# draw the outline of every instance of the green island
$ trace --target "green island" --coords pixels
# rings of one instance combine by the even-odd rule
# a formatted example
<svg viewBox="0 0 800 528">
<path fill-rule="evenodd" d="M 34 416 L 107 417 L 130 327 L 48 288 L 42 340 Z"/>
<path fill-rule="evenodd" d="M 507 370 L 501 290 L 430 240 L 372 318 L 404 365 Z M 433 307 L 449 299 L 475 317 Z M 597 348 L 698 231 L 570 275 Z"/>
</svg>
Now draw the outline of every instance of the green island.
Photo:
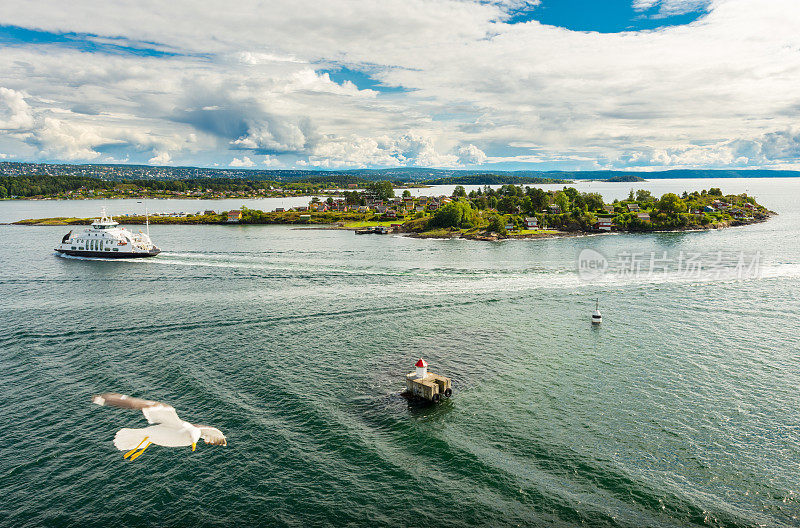
<svg viewBox="0 0 800 528">
<path fill-rule="evenodd" d="M 624 175 L 620 175 L 601 180 L 601 181 L 606 182 L 618 183 L 620 182 L 624 183 L 641 182 L 647 181 L 646 179 L 640 176 L 629 174 Z"/>
<path fill-rule="evenodd" d="M 315 196 L 308 205 L 285 210 L 265 211 L 245 208 L 229 211 L 205 211 L 194 214 L 149 216 L 151 224 L 188 224 L 246 225 L 269 224 L 303 225 L 329 229 L 349 229 L 361 233 L 378 233 L 397 232 L 420 238 L 467 238 L 481 240 L 567 236 L 615 231 L 628 232 L 675 231 L 714 229 L 760 222 L 775 214 L 746 194 L 726 195 L 718 188 L 681 194 L 668 193 L 656 198 L 647 190 L 631 191 L 627 199 L 605 203 L 599 193 L 582 193 L 571 187 L 556 191 L 506 184 L 497 189 L 486 187 L 467 193 L 463 186 L 457 186 L 451 196 L 413 197 L 407 189 L 397 198 L 391 182 L 377 182 L 364 191 L 344 191 L 340 196 L 324 199 Z M 17 221 L 15 225 L 88 225 L 94 219 L 58 217 Z M 145 224 L 145 216 L 119 216 L 121 224 Z"/>
</svg>

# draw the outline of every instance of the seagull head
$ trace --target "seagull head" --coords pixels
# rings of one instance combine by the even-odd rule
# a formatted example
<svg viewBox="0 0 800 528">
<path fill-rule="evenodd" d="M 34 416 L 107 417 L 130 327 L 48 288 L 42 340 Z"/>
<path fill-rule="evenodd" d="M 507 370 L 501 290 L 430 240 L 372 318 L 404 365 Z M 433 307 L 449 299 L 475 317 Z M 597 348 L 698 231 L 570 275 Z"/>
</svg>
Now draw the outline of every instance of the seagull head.
<svg viewBox="0 0 800 528">
<path fill-rule="evenodd" d="M 192 446 L 192 451 L 195 451 L 197 442 L 201 436 L 201 430 L 197 427 L 189 423 L 184 421 L 182 425 L 183 429 L 184 429 L 190 434 L 192 441 L 191 448 Z"/>
</svg>

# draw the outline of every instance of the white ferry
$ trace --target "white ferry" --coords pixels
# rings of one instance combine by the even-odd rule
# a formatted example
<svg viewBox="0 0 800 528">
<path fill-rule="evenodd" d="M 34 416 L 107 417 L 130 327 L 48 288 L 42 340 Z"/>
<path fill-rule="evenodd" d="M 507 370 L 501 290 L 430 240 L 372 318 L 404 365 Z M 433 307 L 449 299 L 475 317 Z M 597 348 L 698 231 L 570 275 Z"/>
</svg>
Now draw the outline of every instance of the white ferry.
<svg viewBox="0 0 800 528">
<path fill-rule="evenodd" d="M 60 245 L 55 248 L 56 252 L 72 256 L 116 258 L 153 257 L 162 251 L 153 244 L 149 236 L 149 220 L 148 224 L 148 233 L 133 233 L 120 226 L 111 216 L 107 216 L 104 207 L 101 213 L 101 218 L 94 221 L 89 229 L 80 234 L 73 234 L 72 230 L 64 236 Z"/>
</svg>

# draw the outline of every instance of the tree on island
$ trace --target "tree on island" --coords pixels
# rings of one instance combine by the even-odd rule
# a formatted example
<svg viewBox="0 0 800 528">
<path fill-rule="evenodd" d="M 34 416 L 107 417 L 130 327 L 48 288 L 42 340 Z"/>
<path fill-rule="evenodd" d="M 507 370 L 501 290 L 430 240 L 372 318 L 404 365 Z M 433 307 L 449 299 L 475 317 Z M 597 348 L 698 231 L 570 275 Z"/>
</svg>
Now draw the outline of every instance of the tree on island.
<svg viewBox="0 0 800 528">
<path fill-rule="evenodd" d="M 604 201 L 602 195 L 598 193 L 584 193 L 580 196 L 582 196 L 583 200 L 587 207 L 587 211 L 597 211 L 602 210 L 604 205 Z"/>
<path fill-rule="evenodd" d="M 366 192 L 378 200 L 386 200 L 395 196 L 392 183 L 388 181 L 379 181 L 370 183 L 366 187 Z"/>
<path fill-rule="evenodd" d="M 549 204 L 549 194 L 540 188 L 526 188 L 526 194 L 530 201 L 530 207 L 529 214 L 538 211 L 543 211 Z"/>
<path fill-rule="evenodd" d="M 489 219 L 489 223 L 487 227 L 487 231 L 497 233 L 504 236 L 507 234 L 506 223 L 504 217 L 500 215 L 494 215 Z"/>
<path fill-rule="evenodd" d="M 473 227 L 476 214 L 468 202 L 457 201 L 449 203 L 437 210 L 431 219 L 429 224 L 431 227 L 452 228 L 469 228 Z"/>
<path fill-rule="evenodd" d="M 660 198 L 656 204 L 656 208 L 660 211 L 666 213 L 681 213 L 686 212 L 687 208 L 686 204 L 683 201 L 677 194 L 671 193 L 666 193 Z"/>
<path fill-rule="evenodd" d="M 361 194 L 357 191 L 344 191 L 343 194 L 346 204 L 351 205 L 362 205 L 362 198 Z"/>
<path fill-rule="evenodd" d="M 555 195 L 554 200 L 554 204 L 559 207 L 561 212 L 565 212 L 569 211 L 569 200 L 566 193 L 562 191 L 558 191 Z"/>
</svg>

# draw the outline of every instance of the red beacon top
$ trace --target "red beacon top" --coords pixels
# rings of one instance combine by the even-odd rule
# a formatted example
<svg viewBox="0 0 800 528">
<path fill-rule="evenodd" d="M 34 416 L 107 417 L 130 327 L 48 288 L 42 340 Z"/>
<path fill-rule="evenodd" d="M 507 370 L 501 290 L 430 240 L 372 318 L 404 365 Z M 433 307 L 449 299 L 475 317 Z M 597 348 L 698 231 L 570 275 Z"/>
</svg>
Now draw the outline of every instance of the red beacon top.
<svg viewBox="0 0 800 528">
<path fill-rule="evenodd" d="M 421 357 L 415 365 L 415 367 L 424 368 L 428 366 L 427 362 L 425 362 Z"/>
</svg>

